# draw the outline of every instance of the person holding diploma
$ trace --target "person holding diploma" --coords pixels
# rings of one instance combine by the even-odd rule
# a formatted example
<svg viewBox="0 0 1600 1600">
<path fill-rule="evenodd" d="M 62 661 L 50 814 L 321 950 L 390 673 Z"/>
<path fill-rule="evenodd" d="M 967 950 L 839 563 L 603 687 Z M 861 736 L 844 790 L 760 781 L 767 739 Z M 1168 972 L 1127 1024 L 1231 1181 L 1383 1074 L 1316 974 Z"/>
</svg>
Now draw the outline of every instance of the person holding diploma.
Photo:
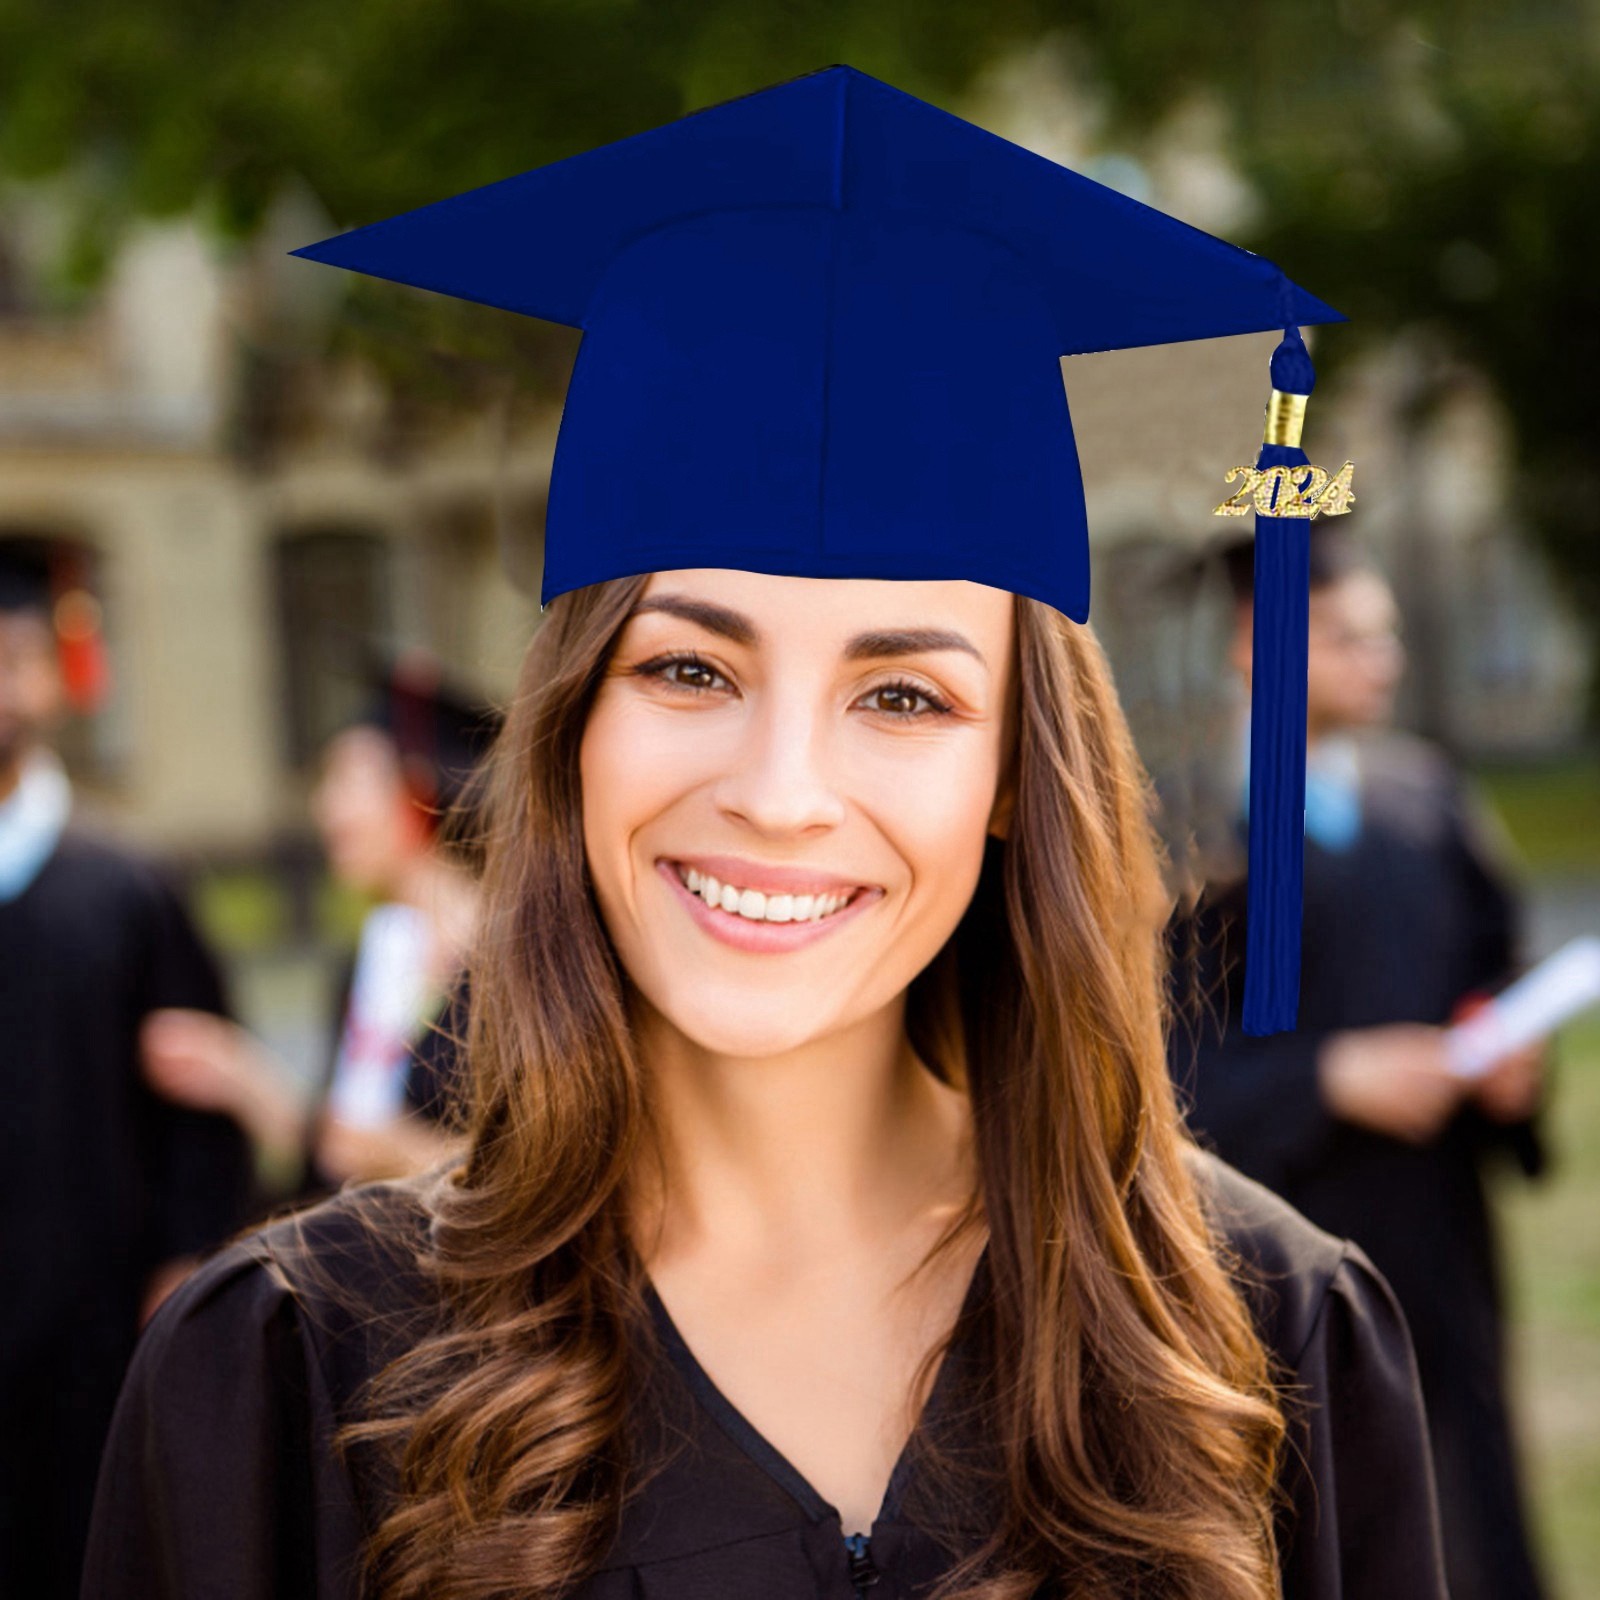
<svg viewBox="0 0 1600 1600">
<path fill-rule="evenodd" d="M 477 768 L 499 722 L 494 712 L 442 683 L 435 661 L 414 651 L 369 672 L 371 698 L 363 713 L 327 740 L 310 806 L 335 881 L 370 900 L 354 958 L 341 966 L 327 1071 L 308 1094 L 290 1069 L 238 1024 L 195 1010 L 167 1009 L 150 1016 L 141 1035 L 146 1081 L 171 1102 L 227 1112 L 252 1133 L 266 1169 L 303 1202 L 351 1180 L 404 1176 L 434 1166 L 458 1148 L 451 1121 L 463 1003 L 457 992 L 477 912 L 478 887 L 471 859 L 470 795 Z"/>
<path fill-rule="evenodd" d="M 1537 1120 L 1543 1089 L 1543 1047 L 1518 1050 L 1475 1081 L 1451 1072 L 1445 1025 L 1517 970 L 1517 907 L 1495 830 L 1441 751 L 1387 727 L 1404 660 L 1396 602 L 1385 580 L 1339 525 L 1312 525 L 1303 964 L 1299 1028 L 1290 1035 L 1250 1038 L 1238 1026 L 1246 923 L 1244 879 L 1208 884 L 1195 913 L 1170 930 L 1186 983 L 1189 1026 L 1173 1030 L 1173 1068 L 1197 1133 L 1228 1159 L 1328 1229 L 1359 1241 L 1391 1282 L 1412 1329 L 1427 1402 L 1453 1600 L 1533 1600 L 1542 1593 L 1524 1519 L 1504 1387 L 1502 1298 L 1484 1173 L 1499 1164 L 1536 1177 L 1543 1163 Z M 1230 661 L 1248 685 L 1251 666 L 1251 546 L 1241 543 L 1225 552 L 1236 606 Z"/>
<path fill-rule="evenodd" d="M 85 1597 L 370 1600 L 834 1600 L 1138 1595 L 1149 1600 L 1444 1599 L 1421 1401 L 1403 1319 L 1366 1257 L 1192 1145 L 1181 1130 L 1163 1048 L 1162 931 L 1167 915 L 1146 781 L 1087 615 L 1087 528 L 1060 373 L 1061 352 L 1261 330 L 1337 316 L 1269 265 L 846 67 L 833 67 L 301 251 L 318 260 L 583 326 L 552 473 L 541 622 L 491 765 L 483 904 L 470 970 L 467 1151 L 422 1179 L 362 1186 L 239 1243 L 157 1319 L 130 1376 L 102 1473 Z"/>
</svg>

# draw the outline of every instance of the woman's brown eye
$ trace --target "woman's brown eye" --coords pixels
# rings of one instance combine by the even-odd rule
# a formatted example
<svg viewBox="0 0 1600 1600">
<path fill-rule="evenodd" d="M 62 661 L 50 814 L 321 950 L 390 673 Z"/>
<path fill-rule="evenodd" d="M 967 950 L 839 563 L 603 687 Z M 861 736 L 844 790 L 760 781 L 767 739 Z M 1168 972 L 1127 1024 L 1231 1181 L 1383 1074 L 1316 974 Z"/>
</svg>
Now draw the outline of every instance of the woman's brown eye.
<svg viewBox="0 0 1600 1600">
<path fill-rule="evenodd" d="M 910 719 L 945 712 L 949 708 L 929 693 L 909 684 L 888 684 L 871 691 L 867 697 L 870 708 L 886 715 Z"/>
<path fill-rule="evenodd" d="M 717 691 L 729 687 L 728 681 L 714 667 L 692 655 L 666 655 L 652 658 L 628 669 L 634 676 L 694 692 Z"/>
</svg>

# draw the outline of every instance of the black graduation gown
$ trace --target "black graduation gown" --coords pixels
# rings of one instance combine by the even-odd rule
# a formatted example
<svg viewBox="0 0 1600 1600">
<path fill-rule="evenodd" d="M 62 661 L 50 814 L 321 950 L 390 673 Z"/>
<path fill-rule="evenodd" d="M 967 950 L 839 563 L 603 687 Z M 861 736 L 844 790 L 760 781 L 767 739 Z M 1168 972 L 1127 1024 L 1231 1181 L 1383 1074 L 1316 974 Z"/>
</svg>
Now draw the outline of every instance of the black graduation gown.
<svg viewBox="0 0 1600 1600">
<path fill-rule="evenodd" d="M 396 1353 L 427 1291 L 357 1220 L 349 1190 L 303 1220 L 313 1260 L 340 1274 L 336 1301 L 294 1264 L 288 1227 L 278 1223 L 218 1256 L 154 1321 L 133 1364 L 103 1465 L 83 1600 L 356 1599 L 359 1548 L 384 1503 L 383 1476 L 355 1452 L 343 1466 L 328 1445 L 364 1379 Z M 1260 1279 L 1254 1299 L 1264 1337 L 1300 1396 L 1286 1471 L 1282 1566 L 1286 1600 L 1333 1600 L 1342 1596 L 1444 1600 L 1431 1476 L 1412 1353 L 1394 1299 L 1358 1251 L 1314 1229 L 1277 1199 L 1208 1157 L 1199 1157 L 1202 1183 L 1232 1244 Z M 642 1458 L 668 1462 L 627 1505 L 613 1549 L 575 1600 L 858 1600 L 839 1516 L 715 1389 L 652 1294 L 653 1325 L 636 1440 Z M 915 1518 L 916 1472 L 910 1449 L 899 1464 L 867 1548 L 877 1600 L 924 1596 L 951 1559 L 924 1519 Z M 396 1236 L 425 1227 L 412 1184 L 361 1190 L 395 1220 L 384 1231 Z M 918 1429 L 949 1427 L 947 1390 L 972 1348 L 957 1342 L 941 1370 Z M 982 1262 L 967 1299 L 983 1294 Z"/>
<path fill-rule="evenodd" d="M 136 1033 L 147 1012 L 168 1005 L 223 1010 L 220 976 L 175 896 L 147 864 L 70 828 L 30 887 L 0 907 L 0 1283 L 6 1302 L 0 1317 L 0 1594 L 47 1600 L 75 1593 L 99 1450 L 134 1341 L 145 1282 L 156 1266 L 212 1247 L 246 1220 L 252 1172 L 248 1143 L 230 1121 L 169 1105 L 141 1082 Z"/>
<path fill-rule="evenodd" d="M 1177 969 L 1207 1001 L 1205 1018 L 1181 994 L 1193 1027 L 1174 1029 L 1174 1076 L 1191 1104 L 1191 1125 L 1228 1161 L 1282 1195 L 1321 1227 L 1361 1244 L 1393 1288 L 1410 1326 L 1426 1394 L 1453 1600 L 1534 1600 L 1541 1593 L 1526 1532 L 1504 1395 L 1499 1280 L 1482 1172 L 1493 1155 L 1510 1156 L 1530 1176 L 1543 1164 L 1537 1129 L 1530 1123 L 1504 1127 L 1465 1109 L 1432 1144 L 1420 1148 L 1336 1120 L 1321 1106 L 1316 1055 L 1329 1032 L 1396 1022 L 1445 1023 L 1462 996 L 1508 979 L 1516 957 L 1516 908 L 1452 767 L 1430 746 L 1391 734 L 1361 745 L 1362 833 L 1352 849 L 1336 854 L 1306 839 L 1302 974 L 1298 1026 L 1293 1034 L 1254 1039 L 1239 1031 L 1245 940 L 1245 885 L 1208 890 L 1195 920 L 1173 929 Z"/>
</svg>

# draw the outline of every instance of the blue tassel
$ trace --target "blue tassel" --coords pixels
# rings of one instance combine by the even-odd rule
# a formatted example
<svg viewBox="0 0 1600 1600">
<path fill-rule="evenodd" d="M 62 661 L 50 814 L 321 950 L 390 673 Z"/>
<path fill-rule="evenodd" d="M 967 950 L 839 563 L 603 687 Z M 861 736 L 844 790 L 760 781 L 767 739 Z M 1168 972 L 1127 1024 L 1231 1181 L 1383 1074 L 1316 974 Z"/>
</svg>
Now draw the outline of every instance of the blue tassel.
<svg viewBox="0 0 1600 1600">
<path fill-rule="evenodd" d="M 1309 518 L 1256 516 L 1249 825 L 1248 916 L 1243 1027 L 1248 1035 L 1290 1032 L 1296 1025 L 1299 993 L 1303 896 L 1309 580 Z M 1310 395 L 1316 374 L 1298 328 L 1290 326 L 1271 359 L 1272 387 L 1282 395 Z M 1269 436 L 1258 457 L 1257 468 L 1309 466 L 1308 458 L 1297 442 L 1272 443 Z"/>
</svg>

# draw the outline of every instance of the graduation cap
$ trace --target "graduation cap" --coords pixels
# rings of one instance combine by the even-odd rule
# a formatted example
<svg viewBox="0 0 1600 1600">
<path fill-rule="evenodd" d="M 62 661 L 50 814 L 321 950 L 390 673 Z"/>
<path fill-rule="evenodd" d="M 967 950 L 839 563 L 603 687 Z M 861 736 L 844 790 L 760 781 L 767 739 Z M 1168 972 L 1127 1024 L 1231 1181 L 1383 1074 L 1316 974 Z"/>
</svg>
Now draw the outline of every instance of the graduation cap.
<svg viewBox="0 0 1600 1600">
<path fill-rule="evenodd" d="M 295 255 L 582 329 L 549 486 L 543 598 L 611 577 L 698 565 L 813 577 L 974 580 L 1042 600 L 1080 623 L 1088 618 L 1089 560 L 1083 490 L 1058 358 L 1067 355 L 1282 328 L 1303 359 L 1298 326 L 1344 319 L 1266 262 L 846 66 L 833 66 L 625 139 L 300 249 Z M 1292 1027 L 1297 996 L 1303 799 L 1305 585 L 1293 589 L 1293 558 L 1284 581 L 1289 672 L 1299 627 L 1300 763 L 1263 760 L 1256 771 L 1284 792 L 1253 807 L 1252 826 L 1287 809 L 1272 838 L 1252 839 L 1250 940 L 1273 952 L 1247 969 L 1246 1026 L 1256 1032 Z M 1274 386 L 1310 385 L 1308 359 L 1277 377 Z M 1257 657 L 1271 698 L 1276 647 Z"/>
<path fill-rule="evenodd" d="M 424 809 L 439 814 L 470 806 L 476 773 L 498 733 L 502 719 L 497 711 L 447 680 L 441 665 L 430 652 L 417 648 L 388 653 L 369 648 L 363 651 L 358 672 L 368 697 L 346 727 L 372 727 L 383 733 L 395 746 L 406 788 Z"/>
</svg>

